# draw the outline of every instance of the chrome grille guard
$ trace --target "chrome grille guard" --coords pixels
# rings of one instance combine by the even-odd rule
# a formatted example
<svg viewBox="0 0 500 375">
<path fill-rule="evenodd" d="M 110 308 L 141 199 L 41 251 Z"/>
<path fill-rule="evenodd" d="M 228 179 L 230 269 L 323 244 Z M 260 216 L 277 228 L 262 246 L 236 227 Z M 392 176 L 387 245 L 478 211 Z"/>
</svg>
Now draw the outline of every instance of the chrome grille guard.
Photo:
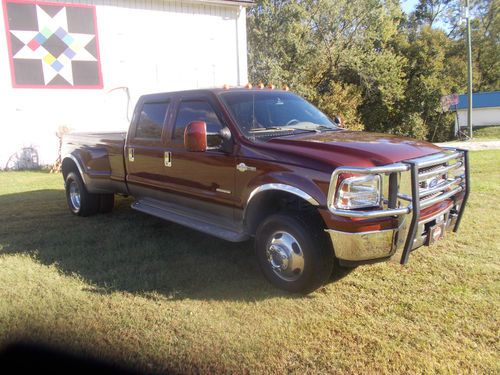
<svg viewBox="0 0 500 375">
<path fill-rule="evenodd" d="M 411 220 L 405 240 L 400 264 L 406 264 L 415 238 L 421 210 L 448 199 L 452 199 L 459 193 L 465 191 L 453 231 L 457 231 L 463 215 L 465 205 L 468 199 L 470 188 L 468 150 L 453 148 L 444 148 L 444 152 L 383 166 L 365 168 L 361 167 L 339 167 L 332 173 L 328 197 L 328 208 L 335 215 L 354 218 L 405 217 L 411 213 Z M 388 198 L 384 200 L 380 208 L 371 210 L 348 210 L 335 207 L 335 199 L 339 178 L 343 174 L 378 174 L 385 177 L 387 188 L 382 187 L 383 191 Z M 439 177 L 435 186 L 421 188 L 422 182 L 435 179 Z M 463 174 L 449 178 L 448 174 L 458 170 L 463 167 Z M 407 182 L 406 192 L 402 185 L 406 175 Z"/>
</svg>

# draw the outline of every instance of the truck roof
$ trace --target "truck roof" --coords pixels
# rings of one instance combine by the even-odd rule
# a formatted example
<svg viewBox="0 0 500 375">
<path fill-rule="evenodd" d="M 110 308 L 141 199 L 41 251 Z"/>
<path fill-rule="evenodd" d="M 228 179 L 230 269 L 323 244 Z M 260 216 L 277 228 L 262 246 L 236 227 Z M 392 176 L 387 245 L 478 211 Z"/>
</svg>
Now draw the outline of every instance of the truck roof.
<svg viewBox="0 0 500 375">
<path fill-rule="evenodd" d="M 217 95 L 224 92 L 246 92 L 250 91 L 255 92 L 289 92 L 288 90 L 272 89 L 267 87 L 263 88 L 255 87 L 251 88 L 241 87 L 231 87 L 229 88 L 213 88 L 195 89 L 166 92 L 146 94 L 141 96 L 141 99 L 159 99 L 167 95 L 192 94 L 205 94 L 209 93 Z"/>
</svg>

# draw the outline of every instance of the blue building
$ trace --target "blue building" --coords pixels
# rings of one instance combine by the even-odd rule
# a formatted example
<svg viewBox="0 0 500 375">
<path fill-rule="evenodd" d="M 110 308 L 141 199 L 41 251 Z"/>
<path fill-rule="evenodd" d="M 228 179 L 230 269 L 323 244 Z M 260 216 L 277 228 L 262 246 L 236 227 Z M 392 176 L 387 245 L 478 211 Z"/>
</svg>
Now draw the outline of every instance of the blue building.
<svg viewBox="0 0 500 375">
<path fill-rule="evenodd" d="M 473 93 L 472 103 L 473 101 L 472 122 L 473 127 L 490 126 L 500 125 L 500 91 L 495 91 L 491 92 L 483 92 Z M 457 114 L 455 121 L 455 134 L 461 127 L 467 127 L 467 94 L 459 95 L 459 101 L 456 106 Z M 455 110 L 454 105 L 449 110 Z"/>
</svg>

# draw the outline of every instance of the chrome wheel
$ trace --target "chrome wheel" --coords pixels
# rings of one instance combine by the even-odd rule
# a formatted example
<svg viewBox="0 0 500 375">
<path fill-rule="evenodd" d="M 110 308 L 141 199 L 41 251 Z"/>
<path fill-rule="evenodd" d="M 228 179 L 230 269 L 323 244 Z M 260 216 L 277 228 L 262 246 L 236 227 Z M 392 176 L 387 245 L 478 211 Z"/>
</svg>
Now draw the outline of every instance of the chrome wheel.
<svg viewBox="0 0 500 375">
<path fill-rule="evenodd" d="M 69 193 L 70 199 L 72 205 L 75 210 L 79 210 L 81 205 L 81 197 L 79 188 L 75 180 L 70 183 L 69 189 Z"/>
<path fill-rule="evenodd" d="M 267 259 L 274 273 L 282 279 L 286 281 L 295 281 L 302 275 L 304 268 L 304 254 L 298 241 L 290 233 L 283 231 L 278 231 L 272 235 L 266 247 L 266 253 Z"/>
</svg>

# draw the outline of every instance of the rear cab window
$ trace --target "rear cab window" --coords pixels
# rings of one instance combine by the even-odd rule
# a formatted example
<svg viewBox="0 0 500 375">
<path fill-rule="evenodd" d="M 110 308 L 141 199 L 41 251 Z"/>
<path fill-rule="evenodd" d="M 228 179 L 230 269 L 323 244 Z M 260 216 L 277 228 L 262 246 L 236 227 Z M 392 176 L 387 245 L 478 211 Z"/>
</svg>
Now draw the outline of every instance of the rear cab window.
<svg viewBox="0 0 500 375">
<path fill-rule="evenodd" d="M 169 105 L 169 101 L 158 102 L 144 103 L 140 112 L 135 131 L 134 138 L 160 141 L 162 137 L 162 133 Z"/>
</svg>

